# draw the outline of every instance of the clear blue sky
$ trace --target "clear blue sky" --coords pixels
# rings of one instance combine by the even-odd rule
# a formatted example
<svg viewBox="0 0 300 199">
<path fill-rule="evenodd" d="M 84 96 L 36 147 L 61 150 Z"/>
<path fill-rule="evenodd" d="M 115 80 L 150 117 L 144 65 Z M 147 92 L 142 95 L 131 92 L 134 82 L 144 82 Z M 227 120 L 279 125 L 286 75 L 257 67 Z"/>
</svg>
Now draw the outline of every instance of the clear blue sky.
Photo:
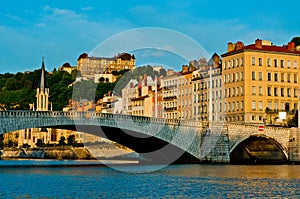
<svg viewBox="0 0 300 199">
<path fill-rule="evenodd" d="M 259 38 L 272 41 L 276 45 L 282 45 L 290 41 L 292 37 L 300 35 L 299 1 L 294 0 L 290 1 L 265 0 L 243 1 L 173 0 L 159 0 L 143 1 L 139 0 L 117 1 L 74 0 L 70 1 L 46 0 L 12 0 L 1 2 L 0 11 L 0 73 L 33 70 L 41 66 L 42 56 L 45 56 L 46 69 L 51 71 L 55 67 L 57 68 L 66 62 L 76 65 L 77 57 L 84 52 L 89 52 L 106 39 L 121 32 L 135 28 L 152 27 L 166 28 L 181 32 L 197 41 L 210 54 L 216 53 L 221 54 L 225 52 L 229 41 L 234 42 L 240 40 L 246 44 L 253 43 L 255 39 Z"/>
</svg>

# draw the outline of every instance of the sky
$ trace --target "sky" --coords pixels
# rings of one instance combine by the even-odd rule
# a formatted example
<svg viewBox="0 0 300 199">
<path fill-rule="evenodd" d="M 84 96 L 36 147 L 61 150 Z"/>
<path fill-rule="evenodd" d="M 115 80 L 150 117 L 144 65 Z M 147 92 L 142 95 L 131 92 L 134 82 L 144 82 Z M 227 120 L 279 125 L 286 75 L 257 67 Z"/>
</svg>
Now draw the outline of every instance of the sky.
<svg viewBox="0 0 300 199">
<path fill-rule="evenodd" d="M 270 0 L 237 1 L 179 0 L 155 0 L 105 1 L 87 0 L 83 1 L 77 0 L 68 1 L 48 0 L 13 0 L 1 2 L 0 11 L 0 73 L 32 71 L 41 67 L 42 57 L 45 57 L 46 70 L 51 71 L 67 62 L 76 67 L 78 56 L 84 52 L 89 53 L 97 52 L 96 56 L 112 56 L 122 50 L 136 53 L 137 65 L 149 63 L 164 64 L 174 67 L 180 68 L 183 63 L 189 59 L 199 59 L 202 55 L 185 56 L 186 52 L 192 54 L 198 52 L 193 49 L 191 41 L 198 44 L 198 50 L 202 50 L 211 55 L 216 52 L 220 55 L 226 52 L 228 42 L 242 41 L 245 45 L 252 43 L 258 38 L 271 41 L 276 45 L 280 46 L 287 43 L 295 36 L 300 36 L 300 29 L 299 2 L 295 0 L 288 1 Z M 154 31 L 137 39 L 136 33 L 126 37 L 124 33 L 138 32 L 150 28 Z M 153 56 L 153 60 L 143 56 L 149 46 L 156 49 L 150 49 Z M 177 33 L 180 37 L 170 37 L 173 42 L 163 40 L 168 37 L 169 33 Z M 131 43 L 139 43 L 132 50 L 125 40 Z M 147 44 L 142 43 L 140 38 L 145 38 Z M 115 50 L 106 50 L 109 46 Z M 165 36 L 160 36 L 161 30 Z M 119 43 L 120 37 L 124 42 Z"/>
</svg>

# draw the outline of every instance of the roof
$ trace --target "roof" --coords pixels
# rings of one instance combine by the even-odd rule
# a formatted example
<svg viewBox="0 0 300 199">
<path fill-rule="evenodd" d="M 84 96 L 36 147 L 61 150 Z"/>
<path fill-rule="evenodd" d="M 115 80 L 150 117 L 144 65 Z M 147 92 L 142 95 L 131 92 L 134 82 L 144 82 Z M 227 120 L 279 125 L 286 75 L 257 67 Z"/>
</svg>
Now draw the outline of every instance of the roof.
<svg viewBox="0 0 300 199">
<path fill-rule="evenodd" d="M 272 45 L 261 45 L 261 47 L 257 47 L 255 44 L 251 44 L 246 46 L 241 46 L 240 48 L 230 51 L 226 53 L 222 54 L 222 57 L 241 52 L 248 51 L 261 51 L 272 52 L 285 53 L 289 53 L 293 54 L 300 55 L 300 51 L 296 51 L 294 48 L 293 50 L 289 49 L 287 45 L 280 46 Z"/>
</svg>

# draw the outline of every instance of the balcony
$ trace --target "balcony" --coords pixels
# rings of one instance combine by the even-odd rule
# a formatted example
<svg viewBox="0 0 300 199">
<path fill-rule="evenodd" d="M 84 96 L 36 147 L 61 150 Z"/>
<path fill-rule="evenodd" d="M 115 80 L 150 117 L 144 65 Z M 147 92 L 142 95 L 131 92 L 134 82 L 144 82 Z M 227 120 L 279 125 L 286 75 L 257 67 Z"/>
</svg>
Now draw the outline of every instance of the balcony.
<svg viewBox="0 0 300 199">
<path fill-rule="evenodd" d="M 177 109 L 177 107 L 166 107 L 165 106 L 164 111 L 176 111 Z"/>
<path fill-rule="evenodd" d="M 177 96 L 167 96 L 162 98 L 166 101 L 167 101 L 175 99 L 177 99 Z"/>
</svg>

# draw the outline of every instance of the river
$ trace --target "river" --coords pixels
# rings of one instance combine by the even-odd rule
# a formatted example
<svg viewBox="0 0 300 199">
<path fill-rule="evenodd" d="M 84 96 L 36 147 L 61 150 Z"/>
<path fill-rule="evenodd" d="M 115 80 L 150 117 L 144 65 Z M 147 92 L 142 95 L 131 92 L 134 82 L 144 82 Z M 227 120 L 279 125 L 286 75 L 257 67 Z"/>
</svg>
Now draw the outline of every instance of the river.
<svg viewBox="0 0 300 199">
<path fill-rule="evenodd" d="M 96 161 L 41 161 L 33 160 L 0 160 L 0 177 L 1 181 L 0 192 L 0 198 L 114 198 L 226 198 L 296 198 L 300 197 L 300 165 L 270 165 L 266 166 L 262 165 L 249 166 L 243 165 L 200 165 L 196 164 L 184 165 L 172 165 L 161 168 L 161 166 L 126 166 L 120 165 L 112 167 L 102 165 Z"/>
</svg>

